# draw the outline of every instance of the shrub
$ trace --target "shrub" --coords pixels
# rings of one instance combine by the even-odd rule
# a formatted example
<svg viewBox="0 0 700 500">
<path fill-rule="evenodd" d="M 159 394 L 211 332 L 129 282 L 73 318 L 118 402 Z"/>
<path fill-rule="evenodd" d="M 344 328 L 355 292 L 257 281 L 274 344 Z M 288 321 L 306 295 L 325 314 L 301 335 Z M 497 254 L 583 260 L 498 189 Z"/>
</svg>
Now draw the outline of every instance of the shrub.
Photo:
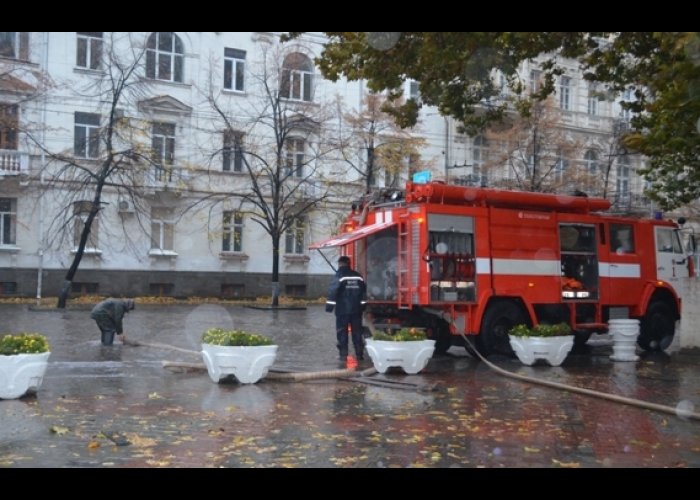
<svg viewBox="0 0 700 500">
<path fill-rule="evenodd" d="M 43 353 L 49 351 L 49 345 L 45 336 L 38 333 L 27 332 L 16 334 L 6 334 L 0 338 L 0 355 L 30 354 L 35 353 Z"/>
<path fill-rule="evenodd" d="M 520 337 L 544 337 L 565 336 L 573 334 L 570 327 L 567 323 L 561 323 L 553 325 L 540 324 L 533 328 L 530 328 L 523 324 L 516 325 L 509 331 L 509 335 Z"/>
<path fill-rule="evenodd" d="M 428 339 L 424 328 L 410 327 L 404 327 L 393 333 L 385 332 L 377 332 L 371 337 L 375 340 L 390 341 L 395 341 L 399 342 L 406 341 L 419 341 Z"/>
<path fill-rule="evenodd" d="M 209 328 L 202 336 L 202 343 L 214 345 L 227 346 L 265 346 L 274 344 L 272 340 L 260 334 L 241 330 L 225 330 L 221 328 Z"/>
</svg>

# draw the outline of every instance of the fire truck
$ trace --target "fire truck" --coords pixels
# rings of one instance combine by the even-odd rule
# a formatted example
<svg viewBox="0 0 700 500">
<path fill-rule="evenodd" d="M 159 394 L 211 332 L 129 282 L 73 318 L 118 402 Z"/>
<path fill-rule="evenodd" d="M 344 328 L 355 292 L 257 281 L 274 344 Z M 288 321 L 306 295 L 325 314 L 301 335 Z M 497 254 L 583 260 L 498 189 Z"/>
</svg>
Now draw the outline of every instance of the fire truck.
<svg viewBox="0 0 700 500">
<path fill-rule="evenodd" d="M 343 224 L 341 234 L 309 246 L 322 252 L 330 248 L 350 257 L 355 268 L 366 278 L 368 301 L 367 319 L 377 328 L 390 329 L 406 326 L 424 327 L 435 340 L 438 353 L 460 343 L 470 350 L 473 344 L 483 355 L 512 353 L 507 333 L 515 324 L 529 325 L 567 323 L 573 330 L 577 344 L 584 344 L 593 332 L 606 333 L 610 318 L 637 318 L 642 323 L 638 343 L 644 350 L 663 350 L 670 346 L 681 311 L 681 300 L 671 284 L 674 278 L 693 275 L 691 260 L 684 253 L 679 236 L 679 226 L 671 221 L 625 217 L 603 213 L 610 208 L 610 201 L 601 198 L 509 191 L 452 185 L 439 182 L 408 182 L 405 190 L 382 191 L 355 205 Z"/>
</svg>

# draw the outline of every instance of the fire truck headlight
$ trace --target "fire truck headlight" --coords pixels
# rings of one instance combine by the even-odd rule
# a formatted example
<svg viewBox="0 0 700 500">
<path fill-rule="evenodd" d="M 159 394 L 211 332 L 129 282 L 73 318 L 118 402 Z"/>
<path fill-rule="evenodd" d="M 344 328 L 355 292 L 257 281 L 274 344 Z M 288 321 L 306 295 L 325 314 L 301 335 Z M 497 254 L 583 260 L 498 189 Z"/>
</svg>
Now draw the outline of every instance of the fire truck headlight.
<svg viewBox="0 0 700 500">
<path fill-rule="evenodd" d="M 575 292 L 571 291 L 562 291 L 562 297 L 565 298 L 575 298 Z"/>
<path fill-rule="evenodd" d="M 587 291 L 578 291 L 580 292 L 576 292 L 576 297 L 579 298 L 588 298 L 590 295 L 591 294 Z"/>
</svg>

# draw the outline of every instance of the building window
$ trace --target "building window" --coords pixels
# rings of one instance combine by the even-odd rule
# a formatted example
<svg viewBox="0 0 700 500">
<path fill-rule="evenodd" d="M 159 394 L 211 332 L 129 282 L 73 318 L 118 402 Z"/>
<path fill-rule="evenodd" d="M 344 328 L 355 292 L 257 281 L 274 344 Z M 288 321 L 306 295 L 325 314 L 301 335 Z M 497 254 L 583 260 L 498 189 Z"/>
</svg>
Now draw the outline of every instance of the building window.
<svg viewBox="0 0 700 500">
<path fill-rule="evenodd" d="M 416 102 L 420 102 L 419 82 L 418 82 L 414 80 L 410 80 L 409 83 L 409 98 L 415 100 Z"/>
<path fill-rule="evenodd" d="M 94 294 L 98 294 L 99 284 L 94 282 L 72 282 L 71 287 L 71 292 L 74 294 L 85 295 Z"/>
<path fill-rule="evenodd" d="M 224 211 L 223 216 L 223 228 L 222 251 L 227 252 L 242 252 L 243 224 L 243 215 L 241 212 L 233 211 Z"/>
<path fill-rule="evenodd" d="M 280 95 L 286 99 L 310 102 L 313 100 L 313 83 L 314 69 L 312 61 L 306 56 L 300 53 L 292 53 L 285 57 L 283 65 L 282 75 L 280 85 Z"/>
<path fill-rule="evenodd" d="M 98 114 L 75 112 L 74 119 L 74 156 L 81 158 L 97 158 L 99 155 L 100 115 Z"/>
<path fill-rule="evenodd" d="M 508 96 L 509 92 L 507 79 L 503 73 L 499 73 L 498 78 L 499 97 L 504 98 Z"/>
<path fill-rule="evenodd" d="M 243 151 L 242 147 L 244 134 L 242 132 L 231 130 L 226 130 L 223 134 L 223 142 L 222 157 L 223 155 L 222 170 L 224 171 L 243 172 Z"/>
<path fill-rule="evenodd" d="M 245 90 L 245 67 L 246 51 L 229 48 L 224 48 L 224 89 L 242 92 Z"/>
<path fill-rule="evenodd" d="M 303 219 L 297 218 L 286 232 L 285 245 L 285 253 L 288 254 L 303 255 L 305 247 L 304 243 L 305 239 L 305 223 Z"/>
<path fill-rule="evenodd" d="M 300 284 L 289 284 L 285 286 L 285 295 L 292 297 L 306 297 L 306 285 Z"/>
<path fill-rule="evenodd" d="M 239 297 L 243 297 L 245 294 L 245 284 L 221 284 L 221 296 L 225 298 Z"/>
<path fill-rule="evenodd" d="M 560 96 L 560 108 L 563 110 L 571 110 L 571 77 L 561 76 L 560 79 L 559 98 Z"/>
<path fill-rule="evenodd" d="M 472 160 L 473 165 L 475 168 L 480 168 L 488 159 L 488 143 L 487 139 L 482 136 L 477 136 L 473 139 Z"/>
<path fill-rule="evenodd" d="M 172 219 L 172 210 L 165 208 L 152 208 L 151 215 L 151 250 L 170 251 L 174 251 L 174 223 Z"/>
<path fill-rule="evenodd" d="M 103 32 L 77 32 L 77 42 L 76 65 L 81 68 L 91 69 L 95 70 L 100 68 L 101 64 L 103 41 Z"/>
<path fill-rule="evenodd" d="M 18 144 L 18 138 L 17 131 L 19 126 L 18 117 L 19 107 L 16 105 L 0 103 L 0 150 L 17 150 Z"/>
<path fill-rule="evenodd" d="M 155 32 L 150 35 L 147 42 L 146 63 L 146 77 L 153 79 L 177 82 L 183 82 L 184 62 L 184 46 L 180 38 L 174 32 Z"/>
<path fill-rule="evenodd" d="M 9 282 L 5 281 L 7 282 L 0 282 L 0 295 L 9 295 L 16 294 L 17 292 L 17 282 Z"/>
<path fill-rule="evenodd" d="M 557 160 L 554 167 L 554 171 L 555 177 L 557 181 L 563 181 L 566 174 L 566 172 L 569 167 L 569 160 L 564 157 L 563 153 L 559 153 Z"/>
<path fill-rule="evenodd" d="M 172 296 L 174 292 L 174 284 L 170 283 L 149 283 L 149 294 L 156 296 Z"/>
<path fill-rule="evenodd" d="M 286 145 L 286 175 L 292 177 L 302 178 L 304 174 L 305 152 L 305 141 L 302 139 L 288 139 Z"/>
<path fill-rule="evenodd" d="M 590 84 L 589 82 L 588 102 L 587 112 L 589 115 L 596 116 L 598 115 L 598 103 L 599 99 L 598 96 L 599 92 L 596 84 L 592 82 Z"/>
<path fill-rule="evenodd" d="M 530 90 L 531 93 L 535 93 L 539 91 L 541 87 L 541 70 L 531 70 L 529 78 Z"/>
<path fill-rule="evenodd" d="M 152 136 L 153 161 L 162 167 L 165 165 L 173 165 L 174 161 L 175 139 L 175 125 L 166 123 L 153 123 Z M 157 179 L 161 181 L 166 181 L 166 179 Z"/>
<path fill-rule="evenodd" d="M 621 110 L 620 116 L 623 122 L 629 123 L 632 117 L 632 112 L 630 109 L 622 107 Z M 633 91 L 630 89 L 626 89 L 622 95 L 622 99 L 621 103 L 631 103 L 633 100 Z"/>
<path fill-rule="evenodd" d="M 585 154 L 584 158 L 584 162 L 587 172 L 591 175 L 596 175 L 598 172 L 599 163 L 598 162 L 598 156 L 596 152 L 592 150 L 588 150 Z"/>
<path fill-rule="evenodd" d="M 16 206 L 17 200 L 14 198 L 0 198 L 0 245 L 16 245 Z"/>
<path fill-rule="evenodd" d="M 74 220 L 74 234 L 73 243 L 75 248 L 79 247 L 82 234 L 90 213 L 93 206 L 93 201 L 78 201 L 73 204 Z M 86 240 L 85 250 L 96 251 L 98 248 L 99 221 L 96 215 L 91 225 L 87 241 Z"/>
<path fill-rule="evenodd" d="M 477 136 L 473 138 L 472 157 L 473 178 L 469 180 L 471 185 L 483 186 L 487 185 L 488 180 L 483 168 L 484 163 L 488 161 L 489 151 L 488 149 L 489 145 L 487 139 L 482 136 Z"/>
<path fill-rule="evenodd" d="M 14 59 L 29 60 L 29 32 L 0 32 L 0 57 L 4 57 Z"/>
<path fill-rule="evenodd" d="M 616 183 L 618 200 L 623 203 L 629 200 L 630 196 L 630 161 L 629 156 L 625 154 L 618 158 L 617 171 L 617 179 Z"/>
</svg>

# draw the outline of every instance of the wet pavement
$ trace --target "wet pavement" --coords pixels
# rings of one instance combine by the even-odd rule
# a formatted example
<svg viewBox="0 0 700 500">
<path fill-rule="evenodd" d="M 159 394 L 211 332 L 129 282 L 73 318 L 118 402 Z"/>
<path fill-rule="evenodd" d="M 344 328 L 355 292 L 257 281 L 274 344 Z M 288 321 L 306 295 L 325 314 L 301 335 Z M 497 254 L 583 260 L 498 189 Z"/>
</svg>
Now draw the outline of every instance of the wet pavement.
<svg viewBox="0 0 700 500">
<path fill-rule="evenodd" d="M 406 375 L 400 370 L 372 377 L 372 381 L 385 380 L 415 384 L 415 388 L 399 389 L 334 379 L 295 383 L 264 380 L 255 385 L 213 384 L 204 372 L 175 373 L 162 368 L 162 360 L 201 362 L 199 356 L 169 350 L 117 345 L 110 348 L 100 346 L 98 329 L 89 316 L 89 308 L 33 311 L 28 306 L 0 304 L 0 332 L 37 331 L 48 336 L 53 352 L 39 393 L 17 400 L 0 400 L 0 466 L 7 467 L 700 467 L 700 421 L 683 418 L 683 411 L 700 409 L 700 355 L 688 351 L 644 356 L 638 363 L 610 362 L 611 347 L 601 344 L 585 355 L 570 355 L 561 367 L 523 366 L 516 359 L 496 358 L 492 360 L 507 370 L 679 408 L 679 415 L 661 413 L 532 385 L 499 376 L 455 346 L 444 357 L 434 358 L 419 375 Z M 211 326 L 243 328 L 269 335 L 280 345 L 275 369 L 312 371 L 338 369 L 333 317 L 317 305 L 304 310 L 267 311 L 238 306 L 204 305 L 139 306 L 125 318 L 125 330 L 129 338 L 197 350 L 201 333 Z M 359 368 L 372 366 L 365 360 Z"/>
</svg>

